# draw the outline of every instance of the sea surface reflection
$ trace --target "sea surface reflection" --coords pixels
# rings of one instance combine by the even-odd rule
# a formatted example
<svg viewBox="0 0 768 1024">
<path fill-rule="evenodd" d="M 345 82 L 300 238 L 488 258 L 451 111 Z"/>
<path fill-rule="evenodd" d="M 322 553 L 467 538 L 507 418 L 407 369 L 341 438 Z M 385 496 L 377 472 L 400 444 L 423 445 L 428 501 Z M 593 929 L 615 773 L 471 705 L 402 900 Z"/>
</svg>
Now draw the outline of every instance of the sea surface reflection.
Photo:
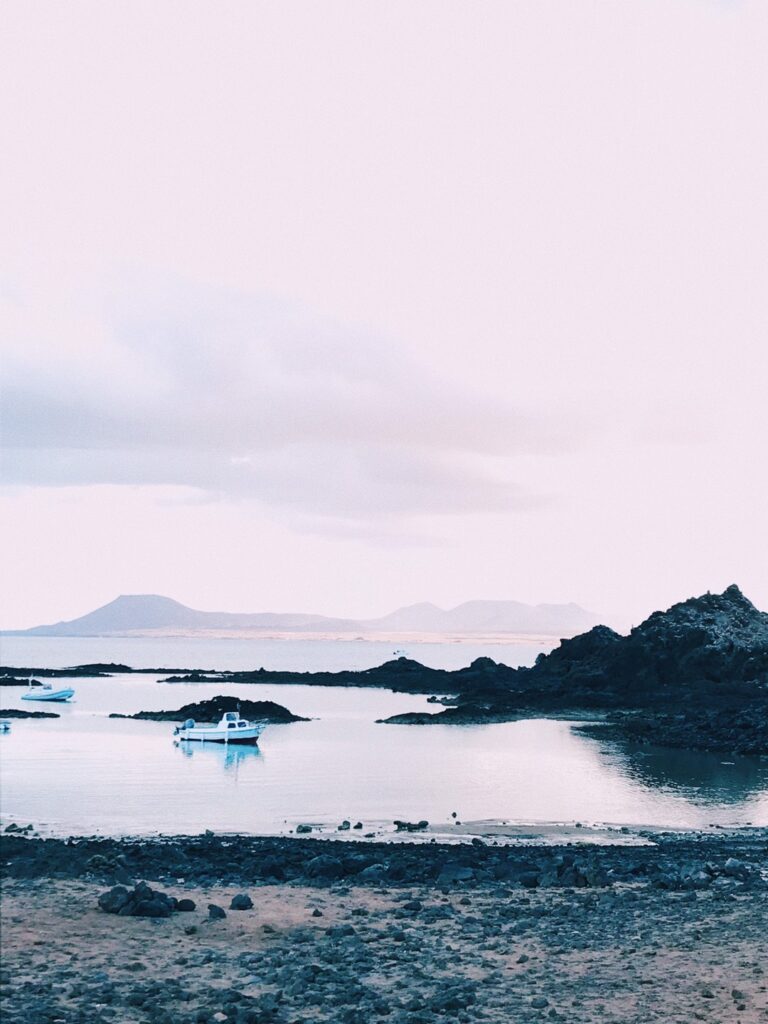
<svg viewBox="0 0 768 1024">
<path fill-rule="evenodd" d="M 174 740 L 174 745 L 185 758 L 206 757 L 218 761 L 223 771 L 237 774 L 240 764 L 253 758 L 263 759 L 263 753 L 257 745 L 208 743 L 204 743 Z"/>
<path fill-rule="evenodd" d="M 690 751 L 612 740 L 604 744 L 604 755 L 608 761 L 616 758 L 623 772 L 643 785 L 656 789 L 676 791 L 693 800 L 737 804 L 759 796 L 768 787 L 768 758 L 742 757 L 723 754 Z"/>
<path fill-rule="evenodd" d="M 566 721 L 540 720 L 467 727 L 379 725 L 376 720 L 399 712 L 433 710 L 425 696 L 370 689 L 228 684 L 167 684 L 156 674 L 77 680 L 75 703 L 57 708 L 60 719 L 16 722 L 0 740 L 0 812 L 5 820 L 31 821 L 54 832 L 134 834 L 199 832 L 205 828 L 262 833 L 287 831 L 300 822 L 334 825 L 353 818 L 371 826 L 401 818 L 451 823 L 454 810 L 463 821 L 488 819 L 528 823 L 591 822 L 668 827 L 768 823 L 768 760 L 731 758 L 623 744 L 583 734 Z M 232 668 L 265 666 L 307 669 L 371 666 L 392 654 L 384 644 L 322 641 L 133 640 L 2 638 L 5 663 L 55 666 L 96 660 Z M 277 701 L 310 721 L 266 728 L 258 748 L 174 745 L 171 724 L 108 718 L 109 714 L 177 708 L 218 694 Z M 529 645 L 476 649 L 460 644 L 422 644 L 415 654 L 434 666 L 457 667 L 481 653 L 512 663 L 531 662 L 537 651 Z M 21 690 L 2 688 L 3 707 L 21 707 Z"/>
<path fill-rule="evenodd" d="M 286 832 L 303 822 L 332 828 L 345 819 L 364 822 L 366 831 L 397 819 L 427 819 L 436 826 L 452 823 L 454 811 L 462 821 L 496 820 L 534 824 L 578 822 L 623 825 L 700 828 L 709 825 L 768 824 L 768 762 L 747 758 L 726 758 L 622 745 L 581 734 L 573 722 L 533 720 L 470 727 L 382 725 L 375 720 L 397 712 L 432 709 L 424 696 L 369 689 L 161 683 L 156 675 L 77 680 L 77 702 L 58 708 L 60 719 L 14 722 L 10 733 L 0 736 L 1 810 L 4 819 L 30 823 L 54 833 L 109 834 L 198 833 L 206 829 L 260 833 Z M 234 693 L 253 699 L 273 699 L 311 720 L 266 728 L 258 748 L 174 743 L 172 724 L 107 717 L 110 712 L 176 708 L 218 693 Z M 20 695 L 5 691 L 6 706 L 18 705 Z"/>
</svg>

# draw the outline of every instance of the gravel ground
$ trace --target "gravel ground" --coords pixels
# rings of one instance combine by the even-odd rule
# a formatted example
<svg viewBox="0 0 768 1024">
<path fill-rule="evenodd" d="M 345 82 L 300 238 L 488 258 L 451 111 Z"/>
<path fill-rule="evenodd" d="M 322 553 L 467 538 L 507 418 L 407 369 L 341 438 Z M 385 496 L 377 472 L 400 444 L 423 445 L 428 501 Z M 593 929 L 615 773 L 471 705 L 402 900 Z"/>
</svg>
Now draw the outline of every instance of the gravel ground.
<svg viewBox="0 0 768 1024">
<path fill-rule="evenodd" d="M 751 867 L 707 873 L 690 866 L 690 843 L 682 843 L 679 882 L 673 889 L 659 879 L 674 879 L 673 856 L 666 851 L 663 877 L 648 870 L 635 881 L 576 885 L 508 883 L 473 877 L 446 882 L 378 882 L 320 878 L 236 886 L 167 877 L 152 885 L 178 898 L 193 899 L 196 910 L 158 919 L 105 914 L 96 903 L 106 885 L 86 869 L 80 878 L 19 871 L 19 857 L 7 861 L 2 904 L 2 982 L 0 1004 L 4 1024 L 60 1021 L 75 1024 L 190 1024 L 194 1022 L 318 1022 L 414 1024 L 487 1021 L 520 1024 L 543 1021 L 689 1024 L 693 1021 L 751 1024 L 768 1021 L 768 889 L 764 877 L 764 846 L 747 843 Z M 616 848 L 599 856 L 621 863 L 649 852 Z M 231 897 L 245 891 L 254 900 L 251 910 L 230 910 Z M 718 842 L 707 840 L 698 845 L 703 857 L 718 857 Z M 223 909 L 226 916 L 210 919 L 209 903 Z M 348 848 L 349 843 L 324 844 L 323 850 Z M 723 840 L 731 857 L 738 842 Z"/>
</svg>

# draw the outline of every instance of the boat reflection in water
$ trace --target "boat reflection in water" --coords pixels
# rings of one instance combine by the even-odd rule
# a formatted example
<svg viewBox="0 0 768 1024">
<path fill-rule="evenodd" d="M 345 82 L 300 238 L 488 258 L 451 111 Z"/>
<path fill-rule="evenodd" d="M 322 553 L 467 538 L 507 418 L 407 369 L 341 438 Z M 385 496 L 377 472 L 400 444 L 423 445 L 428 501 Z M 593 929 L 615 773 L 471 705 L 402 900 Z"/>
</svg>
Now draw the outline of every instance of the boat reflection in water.
<svg viewBox="0 0 768 1024">
<path fill-rule="evenodd" d="M 255 764 L 255 759 L 261 759 L 263 755 L 258 745 L 205 743 L 193 743 L 182 740 L 175 740 L 174 745 L 189 759 L 196 757 L 217 760 L 226 773 L 231 773 L 236 777 L 241 763 L 251 762 Z"/>
</svg>

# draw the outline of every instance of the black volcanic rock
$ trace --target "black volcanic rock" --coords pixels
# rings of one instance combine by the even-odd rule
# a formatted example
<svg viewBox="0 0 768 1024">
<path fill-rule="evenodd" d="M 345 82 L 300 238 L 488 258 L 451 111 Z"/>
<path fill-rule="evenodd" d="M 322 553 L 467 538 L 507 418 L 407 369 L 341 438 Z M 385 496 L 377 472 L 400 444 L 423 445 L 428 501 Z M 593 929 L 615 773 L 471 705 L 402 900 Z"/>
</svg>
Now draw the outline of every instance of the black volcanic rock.
<svg viewBox="0 0 768 1024">
<path fill-rule="evenodd" d="M 229 682 L 262 684 L 269 683 L 353 687 L 372 687 L 390 689 L 401 692 L 434 693 L 446 690 L 458 691 L 462 684 L 462 674 L 427 667 L 409 658 L 399 657 L 367 670 L 349 670 L 333 672 L 301 672 L 263 669 L 222 673 L 208 673 L 196 672 L 168 677 L 165 682 Z"/>
<path fill-rule="evenodd" d="M 446 674 L 451 690 L 457 683 L 459 692 L 453 706 L 437 714 L 414 713 L 386 719 L 391 724 L 469 724 L 544 712 L 564 715 L 589 710 L 613 716 L 612 734 L 626 739 L 713 751 L 760 754 L 768 752 L 768 616 L 754 607 L 735 585 L 720 594 L 708 594 L 676 604 L 664 612 L 655 612 L 625 637 L 602 625 L 562 643 L 548 655 L 540 655 L 533 667 L 514 670 L 481 658 L 463 671 Z"/>
<path fill-rule="evenodd" d="M 0 671 L 0 685 L 27 685 L 30 676 L 37 676 L 51 678 L 107 677 L 118 673 L 132 673 L 132 669 L 125 665 L 112 663 L 95 663 L 56 669 L 46 668 L 20 667 L 3 667 Z"/>
<path fill-rule="evenodd" d="M 610 723 L 580 726 L 580 729 L 599 739 L 615 739 L 630 743 L 688 749 L 701 749 L 723 754 L 749 756 L 768 752 L 768 701 L 757 701 L 736 707 L 728 707 L 712 709 L 691 707 L 685 709 L 679 708 L 668 711 L 628 711 L 614 713 Z"/>
<path fill-rule="evenodd" d="M 225 712 L 238 711 L 244 719 L 266 721 L 272 724 L 281 724 L 307 720 L 290 712 L 287 708 L 270 701 L 252 701 L 229 696 L 220 695 L 207 700 L 186 705 L 176 711 L 141 711 L 132 715 L 110 714 L 109 718 L 125 718 L 156 721 L 180 722 L 191 718 L 201 722 L 218 722 Z"/>
<path fill-rule="evenodd" d="M 692 687 L 700 698 L 707 695 L 717 698 L 757 696 L 761 691 L 768 697 L 768 614 L 758 611 L 734 584 L 721 594 L 708 594 L 679 603 L 664 612 L 655 612 L 625 638 L 604 627 L 597 627 L 578 637 L 565 641 L 548 656 L 540 657 L 534 668 L 520 670 L 521 682 L 544 689 L 603 691 L 622 704 L 640 704 L 657 701 L 662 698 L 675 700 Z"/>
<path fill-rule="evenodd" d="M 35 711 L 30 711 L 23 709 L 0 709 L 0 718 L 30 719 L 35 718 L 39 719 L 48 718 L 60 718 L 59 714 L 51 712 Z"/>
</svg>

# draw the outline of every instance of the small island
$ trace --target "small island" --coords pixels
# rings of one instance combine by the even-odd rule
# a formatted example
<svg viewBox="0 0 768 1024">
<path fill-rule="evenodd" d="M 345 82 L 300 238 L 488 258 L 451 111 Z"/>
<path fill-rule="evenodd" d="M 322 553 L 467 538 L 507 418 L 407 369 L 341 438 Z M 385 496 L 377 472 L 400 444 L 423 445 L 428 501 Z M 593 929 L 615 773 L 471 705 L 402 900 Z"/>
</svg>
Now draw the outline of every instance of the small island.
<svg viewBox="0 0 768 1024">
<path fill-rule="evenodd" d="M 162 722 L 182 722 L 192 718 L 198 721 L 219 721 L 225 713 L 237 711 L 244 718 L 266 722 L 270 724 L 284 724 L 309 720 L 294 714 L 283 706 L 271 701 L 252 701 L 229 696 L 218 695 L 210 699 L 185 705 L 178 710 L 140 711 L 134 714 L 111 713 L 109 718 L 135 719 Z"/>
</svg>

